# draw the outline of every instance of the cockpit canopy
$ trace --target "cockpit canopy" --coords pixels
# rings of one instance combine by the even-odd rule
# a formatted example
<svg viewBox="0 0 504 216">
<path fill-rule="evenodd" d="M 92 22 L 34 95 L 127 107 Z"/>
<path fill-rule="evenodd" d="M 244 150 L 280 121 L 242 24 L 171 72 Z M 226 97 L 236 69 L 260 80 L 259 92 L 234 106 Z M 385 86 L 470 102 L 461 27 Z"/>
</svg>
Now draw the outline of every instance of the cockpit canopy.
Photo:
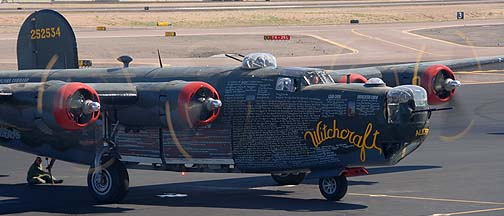
<svg viewBox="0 0 504 216">
<path fill-rule="evenodd" d="M 299 89 L 303 88 L 307 86 L 321 84 L 334 83 L 334 81 L 331 76 L 330 76 L 324 71 L 320 69 L 308 68 L 288 68 L 281 72 L 276 84 L 276 90 L 293 92 Z"/>
<path fill-rule="evenodd" d="M 334 83 L 334 81 L 331 76 L 328 75 L 325 71 L 321 70 L 317 71 L 310 71 L 306 72 L 303 76 L 303 78 L 306 83 L 306 85 L 324 84 L 329 83 Z"/>
</svg>

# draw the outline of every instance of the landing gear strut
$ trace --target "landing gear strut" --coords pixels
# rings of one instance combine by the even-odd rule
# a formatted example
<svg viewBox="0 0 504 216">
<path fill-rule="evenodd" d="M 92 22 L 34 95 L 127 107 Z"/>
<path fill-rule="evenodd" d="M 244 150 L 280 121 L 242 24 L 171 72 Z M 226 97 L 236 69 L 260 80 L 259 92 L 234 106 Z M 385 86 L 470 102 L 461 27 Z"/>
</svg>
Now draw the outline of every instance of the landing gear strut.
<svg viewBox="0 0 504 216">
<path fill-rule="evenodd" d="M 103 146 L 96 152 L 95 159 L 89 170 L 87 178 L 88 189 L 94 199 L 101 203 L 117 203 L 124 199 L 128 191 L 129 185 L 129 176 L 126 168 L 123 163 L 119 159 L 120 157 L 116 150 L 116 145 L 114 142 L 119 122 L 116 122 L 112 129 L 106 113 L 102 113 L 103 126 L 104 130 Z"/>
<path fill-rule="evenodd" d="M 346 177 L 347 176 L 341 175 L 340 176 L 328 177 L 323 177 L 319 179 L 319 188 L 321 193 L 327 200 L 334 201 L 338 201 L 340 200 L 346 195 L 348 187 L 348 183 Z"/>
</svg>

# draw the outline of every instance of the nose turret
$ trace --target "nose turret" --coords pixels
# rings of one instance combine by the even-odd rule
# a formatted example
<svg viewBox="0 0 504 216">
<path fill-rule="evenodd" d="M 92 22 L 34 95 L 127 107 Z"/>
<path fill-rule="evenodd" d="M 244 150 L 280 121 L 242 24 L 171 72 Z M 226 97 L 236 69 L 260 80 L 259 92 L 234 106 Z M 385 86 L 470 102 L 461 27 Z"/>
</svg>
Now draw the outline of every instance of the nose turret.
<svg viewBox="0 0 504 216">
<path fill-rule="evenodd" d="M 429 118 L 430 116 L 428 112 L 421 112 L 424 110 L 429 109 L 427 94 L 424 88 L 412 85 L 405 85 L 395 87 L 389 90 L 387 94 L 387 119 L 393 133 L 393 138 L 394 142 L 389 143 L 384 146 L 384 155 L 389 158 L 392 163 L 396 163 L 419 147 L 423 142 L 427 136 L 429 131 Z"/>
<path fill-rule="evenodd" d="M 388 123 L 395 124 L 403 123 L 407 123 L 413 121 L 420 121 L 420 123 L 424 123 L 429 118 L 416 119 L 412 118 L 418 115 L 413 111 L 418 110 L 424 110 L 428 108 L 427 95 L 426 91 L 422 87 L 411 85 L 402 85 L 404 86 L 393 87 L 387 94 L 387 109 Z"/>
</svg>

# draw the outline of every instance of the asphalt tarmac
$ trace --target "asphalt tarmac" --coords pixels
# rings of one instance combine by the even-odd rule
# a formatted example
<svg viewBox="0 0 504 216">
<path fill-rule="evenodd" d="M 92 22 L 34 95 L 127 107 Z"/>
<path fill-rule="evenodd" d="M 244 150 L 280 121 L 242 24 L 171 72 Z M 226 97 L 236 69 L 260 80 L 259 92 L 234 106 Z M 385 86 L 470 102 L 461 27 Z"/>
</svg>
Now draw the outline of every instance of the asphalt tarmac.
<svg viewBox="0 0 504 216">
<path fill-rule="evenodd" d="M 267 46 L 272 43 L 285 43 L 281 41 L 274 42 L 262 40 L 264 35 L 289 35 L 316 38 L 321 47 L 335 46 L 335 49 L 328 50 L 325 54 L 314 54 L 308 51 L 304 53 L 296 52 L 294 56 L 280 54 L 277 59 L 280 66 L 303 66 L 314 67 L 338 65 L 352 65 L 356 67 L 363 64 L 381 64 L 395 62 L 409 62 L 442 60 L 500 55 L 504 54 L 504 47 L 479 47 L 442 40 L 411 33 L 415 30 L 436 28 L 474 26 L 498 26 L 504 24 L 504 20 L 467 20 L 432 23 L 365 24 L 353 25 L 294 26 L 241 27 L 192 29 L 172 27 L 158 28 L 111 28 L 106 31 L 99 31 L 89 28 L 75 28 L 80 59 L 91 59 L 95 67 L 121 66 L 115 59 L 121 55 L 131 55 L 134 59 L 131 66 L 159 66 L 156 50 L 160 49 L 164 64 L 174 66 L 239 66 L 237 62 L 221 55 L 215 55 L 211 57 L 191 58 L 184 58 L 184 51 L 179 55 L 175 55 L 184 45 L 187 50 L 199 49 L 200 43 L 184 43 L 184 38 L 193 37 L 200 38 L 204 37 L 223 36 L 233 38 L 217 46 L 224 52 L 239 52 L 243 50 L 250 52 L 261 52 L 261 47 Z M 16 69 L 16 46 L 17 34 L 5 33 L 0 35 L 0 69 L 5 70 Z M 472 35 L 486 36 L 468 32 L 476 28 L 459 28 L 468 38 Z M 174 31 L 180 39 L 174 40 L 163 35 L 168 31 Z M 490 41 L 499 41 L 494 37 L 485 37 Z M 255 35 L 256 41 L 252 43 L 248 39 Z M 266 43 L 262 46 L 251 46 L 258 43 Z M 343 53 L 339 50 L 351 50 Z M 134 51 L 128 47 L 135 47 Z M 239 50 L 235 47 L 244 47 Z"/>
<path fill-rule="evenodd" d="M 34 156 L 0 147 L 0 171 L 0 214 L 30 214 L 43 215 L 66 214 L 104 214 L 111 215 L 119 213 L 129 215 L 261 215 L 450 215 L 504 215 L 504 176 L 502 155 L 504 151 L 504 113 L 501 108 L 504 97 L 504 84 L 486 85 L 465 85 L 457 91 L 456 109 L 432 114 L 431 134 L 422 147 L 396 166 L 370 168 L 370 175 L 350 178 L 349 193 L 342 202 L 330 202 L 323 199 L 319 192 L 316 179 L 309 179 L 299 186 L 277 186 L 268 175 L 188 173 L 184 176 L 179 173 L 159 171 L 129 170 L 131 187 L 128 195 L 122 204 L 100 205 L 96 204 L 87 192 L 86 181 L 87 167 L 58 161 L 54 169 L 54 174 L 66 181 L 61 185 L 26 186 L 25 181 L 27 168 L 32 163 Z"/>
</svg>

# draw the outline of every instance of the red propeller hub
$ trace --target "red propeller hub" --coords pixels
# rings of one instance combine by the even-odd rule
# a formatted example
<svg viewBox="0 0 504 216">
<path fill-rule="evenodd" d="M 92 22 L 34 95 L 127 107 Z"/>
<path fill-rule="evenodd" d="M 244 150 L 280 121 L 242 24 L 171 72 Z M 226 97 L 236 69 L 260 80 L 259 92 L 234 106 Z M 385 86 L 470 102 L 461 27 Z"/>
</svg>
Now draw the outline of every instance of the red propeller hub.
<svg viewBox="0 0 504 216">
<path fill-rule="evenodd" d="M 63 130 L 78 130 L 83 128 L 96 122 L 100 115 L 100 100 L 97 92 L 91 87 L 82 83 L 75 82 L 66 84 L 59 88 L 54 98 L 53 113 L 56 122 Z"/>
<path fill-rule="evenodd" d="M 455 88 L 448 88 L 446 83 L 451 80 L 456 80 L 453 71 L 448 67 L 444 65 L 434 65 L 427 68 L 424 72 L 422 76 L 420 81 L 420 85 L 427 91 L 428 99 L 429 104 L 433 105 L 448 102 L 454 96 L 455 92 Z"/>
<path fill-rule="evenodd" d="M 181 116 L 187 123 L 191 127 L 195 127 L 208 125 L 212 122 L 218 117 L 220 110 L 221 104 L 220 97 L 217 91 L 214 87 L 207 83 L 197 81 L 199 82 L 190 82 L 185 86 L 182 89 L 179 95 L 178 102 L 178 109 Z"/>
</svg>

